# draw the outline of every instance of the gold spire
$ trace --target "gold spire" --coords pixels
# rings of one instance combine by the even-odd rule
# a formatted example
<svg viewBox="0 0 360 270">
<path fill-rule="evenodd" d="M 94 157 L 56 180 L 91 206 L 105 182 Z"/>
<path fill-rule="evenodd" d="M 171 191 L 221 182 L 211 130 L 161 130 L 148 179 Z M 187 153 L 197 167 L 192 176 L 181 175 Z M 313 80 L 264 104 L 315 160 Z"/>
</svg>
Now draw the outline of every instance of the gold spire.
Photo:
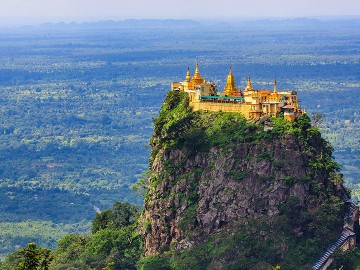
<svg viewBox="0 0 360 270">
<path fill-rule="evenodd" d="M 232 71 L 232 66 L 230 66 L 230 70 L 229 74 L 227 78 L 227 83 L 224 89 L 224 94 L 227 96 L 241 96 L 241 92 L 236 88 L 235 81 Z"/>
<path fill-rule="evenodd" d="M 297 109 L 299 109 L 299 104 L 297 99 L 296 99 L 294 108 L 295 107 Z"/>
<path fill-rule="evenodd" d="M 305 107 L 304 106 L 301 112 L 302 112 L 302 115 L 308 114 L 307 113 L 305 109 Z"/>
<path fill-rule="evenodd" d="M 194 75 L 192 78 L 192 80 L 195 85 L 197 84 L 201 84 L 203 81 L 203 80 L 200 74 L 198 66 L 198 63 L 196 63 L 196 67 Z"/>
<path fill-rule="evenodd" d="M 187 71 L 186 78 L 186 82 L 190 82 L 191 79 L 190 70 L 189 66 Z"/>
<path fill-rule="evenodd" d="M 251 82 L 250 75 L 248 77 L 247 85 L 245 89 L 245 91 L 252 91 L 253 90 Z"/>
<path fill-rule="evenodd" d="M 275 77 L 274 84 L 274 93 L 277 93 L 277 82 Z"/>
</svg>

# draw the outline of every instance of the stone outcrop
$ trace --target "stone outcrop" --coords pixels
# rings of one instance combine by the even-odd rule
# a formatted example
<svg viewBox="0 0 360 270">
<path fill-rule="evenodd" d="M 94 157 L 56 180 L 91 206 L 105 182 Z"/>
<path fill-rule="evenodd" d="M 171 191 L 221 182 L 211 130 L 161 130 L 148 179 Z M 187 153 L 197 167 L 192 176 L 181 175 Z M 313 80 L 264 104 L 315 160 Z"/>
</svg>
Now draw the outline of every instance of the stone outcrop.
<svg viewBox="0 0 360 270">
<path fill-rule="evenodd" d="M 240 143 L 226 149 L 213 148 L 208 152 L 188 156 L 187 150 L 165 150 L 159 153 L 152 166 L 155 182 L 159 179 L 166 179 L 157 185 L 150 183 L 149 199 L 145 206 L 145 216 L 151 224 L 146 232 L 145 241 L 146 254 L 151 255 L 160 253 L 173 247 L 180 249 L 191 246 L 224 227 L 239 222 L 246 222 L 246 219 L 266 216 L 270 218 L 279 213 L 279 205 L 292 195 L 297 197 L 302 205 L 308 208 L 314 207 L 313 202 L 309 198 L 309 183 L 306 178 L 310 174 L 309 169 L 304 166 L 308 158 L 302 142 L 297 141 L 295 136 L 287 135 L 280 141 L 273 143 L 263 141 L 256 144 Z M 318 179 L 323 182 L 327 179 Z"/>
<path fill-rule="evenodd" d="M 150 166 L 151 174 L 148 191 L 145 197 L 141 226 L 144 234 L 144 247 L 146 256 L 163 254 L 167 251 L 174 251 L 179 255 L 182 251 L 201 246 L 209 241 L 216 244 L 216 235 L 223 237 L 242 234 L 251 238 L 245 245 L 268 239 L 278 242 L 272 249 L 290 267 L 294 267 L 292 255 L 286 256 L 289 245 L 300 251 L 303 243 L 316 243 L 321 251 L 340 234 L 342 225 L 343 202 L 349 195 L 341 183 L 341 176 L 337 171 L 339 166 L 331 159 L 332 148 L 311 125 L 310 119 L 306 116 L 292 123 L 287 123 L 280 119 L 270 119 L 248 122 L 238 114 L 228 114 L 208 112 L 192 112 L 184 95 L 172 91 L 166 100 L 159 117 L 155 122 L 155 129 L 151 143 L 153 148 Z M 236 259 L 231 256 L 220 263 L 224 270 L 229 263 L 236 263 Z M 261 261 L 268 266 L 274 263 L 271 256 Z M 299 262 L 305 266 L 310 267 L 308 258 L 301 258 Z M 310 252 L 311 260 L 318 256 L 316 249 Z M 323 241 L 322 232 L 326 232 L 328 238 Z M 255 230 L 250 224 L 254 224 L 258 224 Z M 242 247 L 241 243 L 232 247 Z M 214 259 L 208 254 L 208 260 Z M 216 259 L 212 263 L 220 264 Z M 279 226 L 284 226 L 284 233 Z M 222 252 L 217 248 L 218 255 Z"/>
</svg>

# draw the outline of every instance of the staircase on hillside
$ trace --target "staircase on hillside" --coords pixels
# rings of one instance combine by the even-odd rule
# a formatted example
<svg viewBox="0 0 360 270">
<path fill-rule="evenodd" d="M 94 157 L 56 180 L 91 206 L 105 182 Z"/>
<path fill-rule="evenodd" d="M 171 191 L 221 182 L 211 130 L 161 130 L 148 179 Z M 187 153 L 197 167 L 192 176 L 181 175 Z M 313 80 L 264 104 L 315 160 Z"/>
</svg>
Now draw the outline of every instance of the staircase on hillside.
<svg viewBox="0 0 360 270">
<path fill-rule="evenodd" d="M 323 255 L 316 261 L 312 267 L 315 270 L 320 270 L 322 266 L 326 263 L 336 250 L 342 246 L 347 242 L 349 238 L 354 236 L 356 234 L 352 232 L 345 229 L 334 243 L 330 245 Z"/>
<path fill-rule="evenodd" d="M 348 203 L 348 207 L 347 212 L 344 218 L 344 223 L 342 232 L 335 242 L 330 245 L 322 256 L 313 264 L 312 269 L 315 270 L 322 270 L 326 269 L 325 265 L 328 263 L 328 265 L 332 262 L 327 263 L 331 257 L 337 249 L 342 248 L 345 250 L 352 248 L 355 244 L 355 238 L 356 236 L 354 232 L 354 220 L 355 222 L 354 215 L 358 220 L 358 207 L 355 201 L 350 199 L 345 203 Z"/>
</svg>

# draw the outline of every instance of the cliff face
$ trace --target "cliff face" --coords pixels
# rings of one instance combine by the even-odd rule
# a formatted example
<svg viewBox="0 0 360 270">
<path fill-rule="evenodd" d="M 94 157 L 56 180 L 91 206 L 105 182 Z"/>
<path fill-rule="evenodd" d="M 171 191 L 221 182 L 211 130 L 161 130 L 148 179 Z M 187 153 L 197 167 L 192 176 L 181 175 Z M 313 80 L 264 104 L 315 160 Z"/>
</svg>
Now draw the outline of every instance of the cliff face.
<svg viewBox="0 0 360 270">
<path fill-rule="evenodd" d="M 279 119 L 272 121 L 264 119 L 261 123 L 248 123 L 240 115 L 228 113 L 191 112 L 185 96 L 177 92 L 172 92 L 166 99 L 159 118 L 155 122 L 155 130 L 152 141 L 153 149 L 152 153 L 150 186 L 145 198 L 144 212 L 145 250 L 146 255 L 162 254 L 166 251 L 173 250 L 181 251 L 190 249 L 207 242 L 218 235 L 225 237 L 238 234 L 240 230 L 254 236 L 254 240 L 278 239 L 279 243 L 275 248 L 285 262 L 289 248 L 298 248 L 293 241 L 306 241 L 311 238 L 318 238 L 320 249 L 336 236 L 341 229 L 342 211 L 342 200 L 348 195 L 339 181 L 333 181 L 339 178 L 338 167 L 331 157 L 332 149 L 321 137 L 317 129 L 311 127 L 307 116 L 292 124 Z M 259 223 L 259 229 L 249 225 L 252 221 Z M 276 263 L 276 259 L 270 259 L 265 262 Z M 317 251 L 313 250 L 311 256 L 317 256 Z M 320 240 L 326 233 L 328 239 Z M 223 267 L 231 263 L 225 260 Z M 213 269 L 223 269 L 219 266 Z M 210 256 L 209 261 L 214 259 Z"/>
</svg>

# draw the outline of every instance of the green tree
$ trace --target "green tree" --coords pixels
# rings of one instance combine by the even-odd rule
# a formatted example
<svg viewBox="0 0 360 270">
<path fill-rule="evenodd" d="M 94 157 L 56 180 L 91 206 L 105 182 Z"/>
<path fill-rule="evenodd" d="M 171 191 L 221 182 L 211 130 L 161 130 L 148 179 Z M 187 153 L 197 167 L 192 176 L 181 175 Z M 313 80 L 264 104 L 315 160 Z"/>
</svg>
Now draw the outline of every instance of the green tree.
<svg viewBox="0 0 360 270">
<path fill-rule="evenodd" d="M 322 114 L 318 113 L 316 113 L 312 112 L 312 120 L 313 126 L 318 128 L 322 126 L 324 121 L 324 116 Z"/>
<path fill-rule="evenodd" d="M 112 270 L 115 264 L 114 262 L 112 262 L 108 263 L 109 264 L 105 267 L 101 269 L 103 270 Z"/>
<path fill-rule="evenodd" d="M 138 209 L 137 206 L 131 204 L 126 202 L 127 203 L 116 202 L 113 206 L 112 225 L 111 227 L 115 229 L 127 226 L 133 223 L 138 213 Z"/>
<path fill-rule="evenodd" d="M 28 244 L 26 248 L 21 249 L 21 250 L 16 252 L 17 254 L 20 258 L 17 269 L 20 270 L 48 270 L 49 268 L 50 263 L 52 262 L 54 258 L 50 250 L 43 248 L 38 248 L 34 242 Z"/>
<path fill-rule="evenodd" d="M 332 173 L 334 172 L 330 173 L 330 179 L 332 183 L 334 183 L 338 189 L 340 189 L 342 184 L 344 183 L 343 174 L 338 172 L 336 173 Z"/>
<path fill-rule="evenodd" d="M 108 229 L 118 229 L 133 224 L 138 213 L 138 207 L 129 203 L 116 202 L 113 206 L 113 210 L 106 210 L 96 215 L 95 219 L 93 220 L 92 227 L 92 233 L 94 234 L 100 230 Z"/>
<path fill-rule="evenodd" d="M 92 235 L 92 237 L 86 245 L 84 250 L 80 257 L 81 264 L 78 269 L 102 269 L 108 265 L 113 261 L 115 269 L 121 269 L 136 270 L 135 266 L 141 254 L 141 237 L 136 232 L 136 224 L 123 227 L 119 229 L 107 229 L 101 230 Z"/>
<path fill-rule="evenodd" d="M 149 179 L 151 176 L 151 172 L 152 171 L 148 170 L 144 172 L 135 184 L 133 184 L 132 189 L 139 194 L 139 195 L 144 196 L 145 193 L 148 188 L 149 184 Z"/>
<path fill-rule="evenodd" d="M 111 251 L 114 247 L 114 242 L 118 235 L 118 231 L 107 229 L 101 230 L 97 232 L 92 236 L 90 240 L 86 245 L 85 249 L 81 256 L 81 261 L 87 265 L 93 268 L 100 269 L 106 265 L 106 257 Z"/>
<path fill-rule="evenodd" d="M 142 261 L 140 266 L 140 270 L 155 270 L 153 269 L 162 270 L 169 270 L 171 269 L 168 259 L 163 257 L 157 256 L 148 256 L 150 257 L 145 257 Z"/>
<path fill-rule="evenodd" d="M 74 234 L 70 234 L 60 239 L 58 243 L 58 247 L 56 251 L 56 262 L 59 264 L 68 264 L 75 267 L 75 268 L 79 268 L 80 262 L 79 260 L 82 253 L 84 252 L 87 242 L 89 242 L 90 238 L 89 236 L 78 235 Z"/>
<path fill-rule="evenodd" d="M 110 210 L 105 210 L 100 213 L 97 214 L 92 223 L 92 232 L 94 235 L 97 231 L 105 229 L 109 226 L 109 224 L 113 217 L 113 212 Z"/>
<path fill-rule="evenodd" d="M 52 267 L 54 270 L 77 269 L 81 270 L 90 269 L 95 269 L 99 270 L 106 269 L 121 269 L 136 270 L 136 263 L 140 257 L 141 253 L 141 238 L 136 231 L 137 227 L 136 218 L 138 211 L 137 207 L 128 203 L 115 203 L 112 210 L 105 210 L 95 216 L 92 227 L 92 234 L 87 236 L 71 234 L 66 236 L 59 241 L 58 248 L 56 252 L 56 261 Z"/>
<path fill-rule="evenodd" d="M 329 269 L 334 270 L 345 270 L 350 269 L 359 270 L 360 268 L 360 259 L 359 254 L 360 256 L 360 251 L 357 249 L 353 250 L 341 251 L 336 251 L 333 257 L 334 259 Z"/>
<path fill-rule="evenodd" d="M 2 262 L 0 262 L 0 269 L 3 270 L 11 270 L 16 269 L 20 261 L 20 256 L 19 258 L 17 251 L 6 256 L 4 261 Z"/>
</svg>

